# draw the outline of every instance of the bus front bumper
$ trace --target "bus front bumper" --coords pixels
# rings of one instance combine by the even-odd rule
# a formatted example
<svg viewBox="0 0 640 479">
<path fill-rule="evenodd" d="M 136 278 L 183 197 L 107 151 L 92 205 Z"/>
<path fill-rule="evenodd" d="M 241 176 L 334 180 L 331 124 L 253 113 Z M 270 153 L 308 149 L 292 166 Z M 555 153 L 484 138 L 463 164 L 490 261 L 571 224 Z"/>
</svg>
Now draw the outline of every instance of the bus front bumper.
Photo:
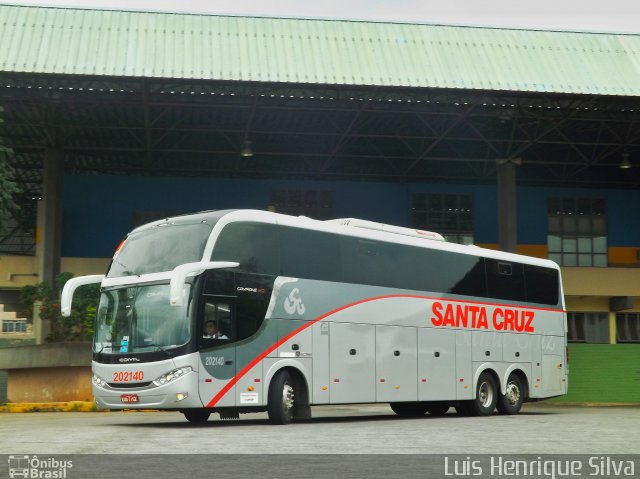
<svg viewBox="0 0 640 479">
<path fill-rule="evenodd" d="M 167 384 L 157 386 L 153 384 L 143 388 L 122 388 L 104 387 L 97 385 L 94 381 L 92 391 L 97 407 L 103 409 L 176 409 L 199 408 L 203 407 L 198 392 L 198 373 L 193 371 Z"/>
</svg>

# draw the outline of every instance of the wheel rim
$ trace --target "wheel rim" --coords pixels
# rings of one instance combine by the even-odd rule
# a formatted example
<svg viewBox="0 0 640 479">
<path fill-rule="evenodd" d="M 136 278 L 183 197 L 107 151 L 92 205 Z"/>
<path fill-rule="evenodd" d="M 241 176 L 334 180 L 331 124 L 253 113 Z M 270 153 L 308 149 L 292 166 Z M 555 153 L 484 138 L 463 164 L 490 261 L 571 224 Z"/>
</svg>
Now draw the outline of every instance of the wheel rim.
<svg viewBox="0 0 640 479">
<path fill-rule="evenodd" d="M 491 406 L 493 399 L 493 389 L 489 383 L 486 381 L 481 383 L 479 387 L 478 394 L 478 399 L 482 407 L 486 408 Z"/>
<path fill-rule="evenodd" d="M 286 383 L 284 384 L 283 391 L 283 396 L 282 401 L 283 409 L 286 411 L 290 410 L 294 404 L 294 390 L 292 386 Z"/>
<path fill-rule="evenodd" d="M 509 382 L 507 386 L 506 391 L 505 397 L 506 397 L 510 405 L 514 406 L 519 402 L 520 396 L 520 390 L 517 384 L 513 382 Z"/>
</svg>

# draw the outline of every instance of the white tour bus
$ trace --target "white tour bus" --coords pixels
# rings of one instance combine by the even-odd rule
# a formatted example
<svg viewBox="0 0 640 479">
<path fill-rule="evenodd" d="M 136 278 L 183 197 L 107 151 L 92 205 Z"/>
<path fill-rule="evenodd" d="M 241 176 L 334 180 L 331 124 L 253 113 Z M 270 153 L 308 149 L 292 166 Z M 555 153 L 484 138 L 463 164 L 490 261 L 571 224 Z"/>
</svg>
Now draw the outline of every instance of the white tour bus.
<svg viewBox="0 0 640 479">
<path fill-rule="evenodd" d="M 214 411 L 224 418 L 237 418 L 240 413 L 267 411 L 272 423 L 287 424 L 294 418 L 310 417 L 310 405 L 388 402 L 398 415 L 442 415 L 452 406 L 462 415 L 516 414 L 524 402 L 562 395 L 567 392 L 566 319 L 559 267 L 551 261 L 445 242 L 439 234 L 353 219 L 322 221 L 255 210 L 231 210 L 196 213 L 157 221 L 134 229 L 117 249 L 106 275 L 72 278 L 61 295 L 63 314 L 69 315 L 74 290 L 83 284 L 102 283 L 93 344 L 93 392 L 98 407 L 111 409 L 136 408 L 177 410 L 192 422 L 205 422 Z"/>
</svg>

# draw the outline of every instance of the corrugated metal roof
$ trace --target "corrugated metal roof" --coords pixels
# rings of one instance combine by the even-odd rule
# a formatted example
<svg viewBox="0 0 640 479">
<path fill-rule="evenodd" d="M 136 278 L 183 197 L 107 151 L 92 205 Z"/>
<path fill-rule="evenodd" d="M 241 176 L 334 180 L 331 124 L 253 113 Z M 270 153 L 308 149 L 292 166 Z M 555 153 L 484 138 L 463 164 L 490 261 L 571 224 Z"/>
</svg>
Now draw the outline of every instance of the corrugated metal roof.
<svg viewBox="0 0 640 479">
<path fill-rule="evenodd" d="M 537 31 L 411 24 L 242 17 L 72 9 L 0 5 L 0 70 L 7 72 L 30 72 L 60 74 L 282 82 L 319 84 L 394 86 L 640 96 L 640 35 Z"/>
</svg>

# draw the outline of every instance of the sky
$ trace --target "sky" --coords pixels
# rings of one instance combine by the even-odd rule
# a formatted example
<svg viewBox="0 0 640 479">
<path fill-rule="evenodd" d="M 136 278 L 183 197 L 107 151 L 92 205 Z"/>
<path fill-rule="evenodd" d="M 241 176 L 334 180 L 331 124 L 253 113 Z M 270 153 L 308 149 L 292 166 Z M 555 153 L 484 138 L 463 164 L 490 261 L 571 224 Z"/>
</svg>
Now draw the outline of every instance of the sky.
<svg viewBox="0 0 640 479">
<path fill-rule="evenodd" d="M 640 0 L 634 0 L 178 0 L 0 0 L 0 3 L 11 4 L 65 6 L 152 11 L 160 11 L 279 17 L 293 17 L 407 22 L 415 23 L 469 25 L 550 30 L 566 30 L 600 32 L 640 33 Z"/>
</svg>

